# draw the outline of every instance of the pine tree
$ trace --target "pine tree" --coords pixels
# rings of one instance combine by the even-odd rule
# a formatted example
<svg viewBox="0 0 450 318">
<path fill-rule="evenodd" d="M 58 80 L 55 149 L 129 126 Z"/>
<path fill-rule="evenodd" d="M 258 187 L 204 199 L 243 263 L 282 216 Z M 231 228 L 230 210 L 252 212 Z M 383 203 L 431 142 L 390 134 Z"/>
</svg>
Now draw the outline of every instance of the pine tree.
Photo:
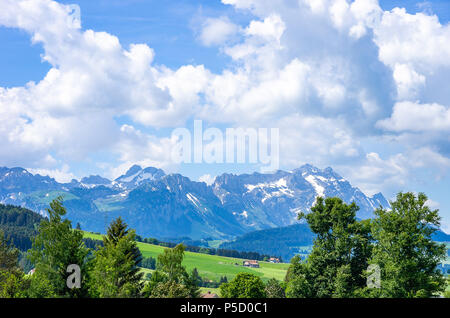
<svg viewBox="0 0 450 318">
<path fill-rule="evenodd" d="M 106 236 L 104 236 L 103 241 L 105 246 L 109 244 L 111 244 L 116 245 L 119 240 L 127 235 L 129 231 L 128 232 L 128 227 L 121 217 L 119 217 L 113 221 L 108 228 Z"/>
<path fill-rule="evenodd" d="M 32 275 L 32 280 L 46 281 L 46 289 L 50 295 L 60 297 L 88 297 L 88 288 L 86 284 L 90 264 L 88 256 L 89 252 L 83 242 L 83 235 L 80 231 L 72 229 L 71 222 L 63 217 L 67 212 L 62 203 L 62 197 L 59 197 L 50 203 L 50 207 L 47 211 L 50 219 L 42 221 L 38 229 L 38 233 L 33 242 L 32 248 L 29 252 L 30 261 L 35 264 L 35 274 Z M 67 286 L 67 279 L 70 273 L 67 273 L 67 269 L 70 264 L 75 264 L 80 267 L 81 275 L 81 288 L 74 288 L 72 289 Z M 48 295 L 34 294 L 33 286 L 41 285 L 37 282 L 35 283 L 31 282 L 32 296 L 43 297 Z"/>
<path fill-rule="evenodd" d="M 142 256 L 137 246 L 134 230 L 128 230 L 128 226 L 124 223 L 122 219 L 118 218 L 112 222 L 103 240 L 104 246 L 95 253 L 94 267 L 92 272 L 90 284 L 90 290 L 93 296 L 98 297 L 140 297 L 143 286 L 143 275 L 140 271 L 139 265 L 142 260 Z"/>
</svg>

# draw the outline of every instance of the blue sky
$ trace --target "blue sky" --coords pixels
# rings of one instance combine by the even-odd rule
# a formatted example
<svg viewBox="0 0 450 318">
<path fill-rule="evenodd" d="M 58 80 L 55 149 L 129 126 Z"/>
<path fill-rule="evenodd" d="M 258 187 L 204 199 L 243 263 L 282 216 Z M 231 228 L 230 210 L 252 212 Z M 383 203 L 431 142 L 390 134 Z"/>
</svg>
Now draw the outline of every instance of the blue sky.
<svg viewBox="0 0 450 318">
<path fill-rule="evenodd" d="M 259 170 L 258 164 L 168 164 L 167 154 L 174 142 L 170 137 L 172 130 L 178 127 L 192 128 L 194 119 L 202 119 L 207 127 L 280 127 L 280 169 L 291 169 L 308 162 L 321 168 L 330 166 L 369 195 L 381 191 L 390 199 L 399 191 L 423 191 L 431 198 L 430 205 L 440 209 L 448 232 L 450 223 L 450 202 L 448 198 L 450 161 L 450 80 L 450 3 L 446 1 L 329 0 L 315 1 L 192 0 L 150 1 L 131 0 L 63 1 L 37 0 L 33 7 L 22 1 L 0 0 L 0 44 L 0 138 L 5 141 L 0 154 L 0 165 L 20 166 L 63 180 L 95 173 L 115 178 L 132 164 L 155 165 L 171 172 L 180 172 L 196 180 L 228 172 L 241 173 Z M 67 5 L 79 5 L 81 20 L 71 18 Z"/>
</svg>

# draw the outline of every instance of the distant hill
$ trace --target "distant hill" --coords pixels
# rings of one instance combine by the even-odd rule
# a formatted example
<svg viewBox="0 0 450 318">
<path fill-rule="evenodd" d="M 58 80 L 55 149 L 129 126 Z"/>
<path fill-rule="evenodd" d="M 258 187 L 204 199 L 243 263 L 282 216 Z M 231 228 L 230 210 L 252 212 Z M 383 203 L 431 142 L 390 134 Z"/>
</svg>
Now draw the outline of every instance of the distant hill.
<svg viewBox="0 0 450 318">
<path fill-rule="evenodd" d="M 251 232 L 239 237 L 234 241 L 221 244 L 219 248 L 232 249 L 240 251 L 252 251 L 265 254 L 280 256 L 284 262 L 288 262 L 295 255 L 304 251 L 306 247 L 313 244 L 314 235 L 309 228 L 308 224 L 297 224 L 289 226 Z"/>
<path fill-rule="evenodd" d="M 228 249 L 232 249 L 240 251 L 251 251 L 263 254 L 274 255 L 281 256 L 284 262 L 289 262 L 291 258 L 297 254 L 305 254 L 307 247 L 313 244 L 314 236 L 309 227 L 308 224 L 296 224 L 294 225 L 251 232 L 241 236 L 230 242 L 221 243 L 220 248 Z M 432 239 L 438 242 L 450 242 L 450 235 L 440 230 L 439 230 L 432 235 Z"/>
<path fill-rule="evenodd" d="M 26 251 L 31 247 L 32 239 L 37 233 L 36 228 L 44 218 L 40 215 L 30 210 L 24 208 L 11 205 L 6 205 L 0 204 L 0 230 L 2 230 L 11 243 L 21 251 Z"/>
</svg>

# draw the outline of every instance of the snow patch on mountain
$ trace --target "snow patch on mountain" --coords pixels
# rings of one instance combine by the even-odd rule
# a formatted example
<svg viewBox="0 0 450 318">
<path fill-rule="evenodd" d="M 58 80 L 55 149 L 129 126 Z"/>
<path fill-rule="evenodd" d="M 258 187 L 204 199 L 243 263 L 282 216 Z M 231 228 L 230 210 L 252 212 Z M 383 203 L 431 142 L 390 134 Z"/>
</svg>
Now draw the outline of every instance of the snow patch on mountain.
<svg viewBox="0 0 450 318">
<path fill-rule="evenodd" d="M 313 186 L 317 194 L 317 196 L 324 197 L 325 197 L 325 188 L 318 183 L 316 179 L 316 178 L 323 181 L 329 181 L 323 177 L 319 176 L 316 177 L 312 175 L 308 175 L 305 179 L 306 180 Z"/>
</svg>

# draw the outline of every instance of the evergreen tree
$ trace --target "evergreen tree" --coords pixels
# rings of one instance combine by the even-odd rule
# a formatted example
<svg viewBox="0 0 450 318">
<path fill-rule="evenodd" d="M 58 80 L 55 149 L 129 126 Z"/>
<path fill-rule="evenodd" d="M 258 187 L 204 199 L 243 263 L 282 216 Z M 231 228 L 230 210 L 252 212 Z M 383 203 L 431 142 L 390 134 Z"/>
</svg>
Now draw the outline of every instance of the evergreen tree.
<svg viewBox="0 0 450 318">
<path fill-rule="evenodd" d="M 227 276 L 222 276 L 224 277 L 221 276 L 219 283 L 220 284 L 229 282 L 228 281 Z"/>
<path fill-rule="evenodd" d="M 139 297 L 143 286 L 143 274 L 138 266 L 142 259 L 142 257 L 135 240 L 135 234 L 134 230 L 129 231 L 126 225 L 120 217 L 112 222 L 103 241 L 104 246 L 95 252 L 95 259 L 90 284 L 90 291 L 94 297 Z"/>
<path fill-rule="evenodd" d="M 189 297 L 193 298 L 197 298 L 200 296 L 200 292 L 199 287 L 200 287 L 202 283 L 202 279 L 199 274 L 197 268 L 194 268 L 186 281 L 186 285 L 189 290 Z"/>
<path fill-rule="evenodd" d="M 71 222 L 63 217 L 67 212 L 62 203 L 62 197 L 59 197 L 50 203 L 50 208 L 47 210 L 50 218 L 42 221 L 38 229 L 38 233 L 33 242 L 32 248 L 29 252 L 30 261 L 35 265 L 35 274 L 33 274 L 32 280 L 46 281 L 46 288 L 48 295 L 60 297 L 84 297 L 88 296 L 88 288 L 86 283 L 90 264 L 88 257 L 89 251 L 85 246 L 83 242 L 83 234 L 78 230 L 72 229 Z M 70 289 L 67 285 L 67 279 L 70 273 L 67 273 L 67 269 L 70 264 L 75 264 L 80 267 L 81 275 L 81 288 L 76 288 Z M 31 287 L 40 285 L 39 281 L 35 283 L 32 282 Z M 43 297 L 47 296 L 40 294 Z"/>
<path fill-rule="evenodd" d="M 378 265 L 381 270 L 381 290 L 372 290 L 375 296 L 390 297 L 431 297 L 445 290 L 445 280 L 442 274 L 436 267 L 446 256 L 446 249 L 444 244 L 439 244 L 433 241 L 431 236 L 440 227 L 440 218 L 437 210 L 432 210 L 426 205 L 427 199 L 425 194 L 419 193 L 417 197 L 412 193 L 398 193 L 395 201 L 391 203 L 391 210 L 379 208 L 375 212 L 377 217 L 373 223 L 373 233 L 376 243 L 370 263 Z"/>
<path fill-rule="evenodd" d="M 128 233 L 128 227 L 121 217 L 119 217 L 113 221 L 108 228 L 106 236 L 105 235 L 103 239 L 104 245 L 106 245 L 111 244 L 116 245 L 121 238 L 125 237 Z"/>
</svg>

